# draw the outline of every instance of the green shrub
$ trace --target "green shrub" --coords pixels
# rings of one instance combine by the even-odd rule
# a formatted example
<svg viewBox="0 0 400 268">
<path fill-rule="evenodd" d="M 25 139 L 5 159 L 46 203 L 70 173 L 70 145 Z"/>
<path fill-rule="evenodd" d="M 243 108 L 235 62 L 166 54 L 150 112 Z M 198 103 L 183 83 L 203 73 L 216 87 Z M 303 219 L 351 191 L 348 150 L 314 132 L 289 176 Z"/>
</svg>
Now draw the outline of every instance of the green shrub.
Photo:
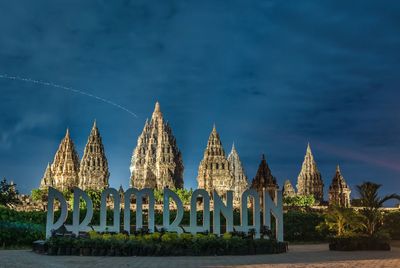
<svg viewBox="0 0 400 268">
<path fill-rule="evenodd" d="M 194 235 L 188 234 L 162 233 L 136 236 L 101 234 L 95 236 L 91 233 L 90 238 L 74 238 L 54 237 L 47 240 L 46 245 L 49 254 L 65 255 L 68 252 L 78 252 L 82 255 L 137 256 L 159 256 L 206 255 L 233 255 L 260 254 L 279 253 L 286 252 L 286 243 L 263 239 L 245 239 L 235 236 L 229 237 L 219 237 L 212 234 L 206 235 L 200 234 Z"/>
<path fill-rule="evenodd" d="M 15 247 L 27 246 L 31 246 L 34 241 L 44 239 L 45 237 L 45 231 L 44 226 L 35 224 L 16 222 L 4 222 L 0 221 L 0 246 L 4 248 Z"/>
<path fill-rule="evenodd" d="M 365 250 L 390 250 L 390 238 L 386 235 L 381 235 L 372 237 L 363 235 L 356 235 L 358 236 L 339 237 L 335 237 L 331 238 L 329 245 L 330 250 L 344 251 Z"/>
<path fill-rule="evenodd" d="M 391 238 L 396 240 L 400 240 L 400 211 L 395 211 L 397 212 L 391 212 L 385 213 L 384 217 L 383 218 L 383 230 L 388 233 L 390 234 Z"/>
<path fill-rule="evenodd" d="M 317 228 L 317 226 L 324 222 L 324 215 L 319 213 L 311 212 L 289 211 L 283 215 L 284 223 L 284 241 L 326 241 L 328 234 L 326 229 L 319 230 Z"/>
</svg>

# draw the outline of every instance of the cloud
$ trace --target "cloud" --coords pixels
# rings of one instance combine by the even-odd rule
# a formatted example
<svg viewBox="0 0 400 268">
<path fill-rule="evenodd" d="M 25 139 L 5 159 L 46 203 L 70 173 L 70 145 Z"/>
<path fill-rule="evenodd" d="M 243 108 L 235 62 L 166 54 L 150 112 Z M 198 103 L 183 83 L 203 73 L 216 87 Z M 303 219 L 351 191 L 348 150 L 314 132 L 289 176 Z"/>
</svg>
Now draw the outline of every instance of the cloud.
<svg viewBox="0 0 400 268">
<path fill-rule="evenodd" d="M 28 132 L 36 130 L 43 127 L 49 127 L 55 122 L 55 118 L 53 116 L 45 114 L 25 114 L 22 118 L 15 122 L 14 126 L 5 126 L 9 129 L 2 128 L 4 129 L 0 132 L 0 149 L 10 149 L 13 145 L 20 137 Z"/>
</svg>

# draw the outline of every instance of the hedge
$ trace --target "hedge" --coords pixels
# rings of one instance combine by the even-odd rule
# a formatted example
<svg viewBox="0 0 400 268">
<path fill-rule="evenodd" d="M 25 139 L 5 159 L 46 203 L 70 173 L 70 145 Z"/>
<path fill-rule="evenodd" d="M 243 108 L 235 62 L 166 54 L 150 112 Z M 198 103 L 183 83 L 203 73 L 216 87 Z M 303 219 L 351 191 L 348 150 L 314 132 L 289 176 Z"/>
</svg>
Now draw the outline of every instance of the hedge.
<svg viewBox="0 0 400 268">
<path fill-rule="evenodd" d="M 327 230 L 318 230 L 317 227 L 320 223 L 324 222 L 324 215 L 320 213 L 310 212 L 293 211 L 289 211 L 283 214 L 284 224 L 284 241 L 303 241 L 301 242 L 309 241 L 326 241 L 328 236 Z"/>
<path fill-rule="evenodd" d="M 390 239 L 387 237 L 372 237 L 364 236 L 358 235 L 360 236 L 341 237 L 337 237 L 331 238 L 329 245 L 330 250 L 344 251 L 367 250 L 390 250 Z"/>
<path fill-rule="evenodd" d="M 287 243 L 266 239 L 246 239 L 234 236 L 228 233 L 220 237 L 213 234 L 198 234 L 194 235 L 190 234 L 163 233 L 155 233 L 136 236 L 134 235 L 114 234 L 93 235 L 89 238 L 55 237 L 50 238 L 46 243 L 47 253 L 51 255 L 70 255 L 93 256 L 188 256 L 231 255 L 266 254 L 284 253 L 287 249 Z"/>
<path fill-rule="evenodd" d="M 0 221 L 0 246 L 3 248 L 17 247 L 26 246 L 31 246 L 33 241 L 44 239 L 45 235 L 45 229 L 43 225 L 33 224 L 29 223 L 13 222 L 4 222 Z"/>
</svg>

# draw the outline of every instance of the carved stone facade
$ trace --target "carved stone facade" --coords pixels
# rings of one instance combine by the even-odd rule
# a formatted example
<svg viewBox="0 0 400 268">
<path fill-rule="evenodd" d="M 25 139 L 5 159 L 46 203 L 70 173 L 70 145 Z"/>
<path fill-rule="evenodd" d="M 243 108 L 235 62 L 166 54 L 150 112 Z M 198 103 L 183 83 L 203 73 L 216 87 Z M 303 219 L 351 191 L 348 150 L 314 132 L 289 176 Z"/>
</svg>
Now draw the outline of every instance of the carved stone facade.
<svg viewBox="0 0 400 268">
<path fill-rule="evenodd" d="M 88 139 L 87 143 L 85 147 L 83 156 L 81 161 L 79 175 L 79 187 L 83 190 L 90 189 L 97 190 L 101 190 L 109 187 L 109 176 L 108 163 L 105 154 L 104 148 L 100 134 L 95 121 Z"/>
<path fill-rule="evenodd" d="M 157 102 L 150 122 L 146 121 L 144 128 L 137 141 L 137 145 L 133 152 L 130 168 L 131 174 L 130 186 L 140 189 L 147 187 L 161 189 L 168 187 L 172 189 L 179 188 L 183 188 L 183 174 L 184 168 L 181 153 L 176 144 L 176 140 L 168 123 L 164 122 L 163 116 L 161 112 L 159 103 Z"/>
<path fill-rule="evenodd" d="M 45 172 L 42 179 L 41 180 L 40 186 L 39 188 L 43 190 L 47 189 L 48 186 L 54 186 L 54 183 L 51 168 L 51 166 L 49 162 L 46 168 Z"/>
<path fill-rule="evenodd" d="M 329 205 L 337 205 L 343 207 L 350 207 L 350 195 L 351 191 L 344 178 L 341 173 L 339 165 L 338 165 L 336 169 L 336 171 L 335 175 L 332 180 L 332 182 L 329 188 Z"/>
<path fill-rule="evenodd" d="M 229 163 L 227 159 L 218 133 L 214 125 L 208 140 L 207 146 L 204 152 L 204 156 L 200 163 L 198 170 L 198 177 L 197 175 L 198 187 L 200 189 L 204 189 L 210 193 L 212 193 L 214 189 L 219 195 L 223 195 L 228 190 L 234 190 L 233 186 L 234 182 L 234 177 L 229 168 Z"/>
<path fill-rule="evenodd" d="M 76 151 L 68 129 L 64 138 L 61 142 L 53 160 L 52 165 L 48 164 L 40 184 L 40 189 L 46 189 L 50 186 L 55 188 L 61 191 L 70 190 L 74 187 L 79 187 L 85 190 L 89 189 L 100 190 L 108 187 L 108 180 L 109 176 L 107 160 L 105 156 L 104 149 L 101 138 L 95 122 L 85 148 L 83 157 L 80 166 L 79 157 Z"/>
<path fill-rule="evenodd" d="M 279 189 L 276 179 L 272 174 L 270 169 L 266 161 L 264 154 L 263 153 L 262 158 L 262 159 L 257 171 L 256 175 L 253 179 L 252 181 L 251 188 L 256 189 L 260 196 L 260 198 L 262 198 L 264 189 L 267 190 L 273 200 L 275 197 L 275 191 Z"/>
<path fill-rule="evenodd" d="M 71 189 L 79 184 L 79 178 L 78 174 L 79 170 L 79 158 L 77 153 L 73 142 L 70 136 L 69 130 L 67 128 L 66 134 L 63 140 L 62 140 L 56 153 L 52 164 L 51 165 L 50 169 L 46 169 L 44 177 L 42 180 L 41 186 L 51 186 L 62 191 Z"/>
<path fill-rule="evenodd" d="M 297 185 L 298 195 L 313 195 L 317 201 L 322 202 L 323 200 L 323 189 L 324 185 L 322 179 L 321 174 L 318 169 L 315 161 L 309 144 L 308 144 L 301 170 L 298 177 Z"/>
<path fill-rule="evenodd" d="M 286 197 L 294 197 L 296 194 L 295 190 L 290 181 L 290 180 L 286 179 L 288 180 L 285 180 L 283 188 L 283 196 Z"/>
<path fill-rule="evenodd" d="M 234 195 L 234 199 L 236 200 L 240 200 L 242 193 L 248 188 L 248 184 L 247 177 L 245 173 L 237 151 L 233 143 L 232 148 L 230 154 L 229 154 L 227 159 L 229 163 L 229 168 L 234 178 L 233 187 Z"/>
</svg>

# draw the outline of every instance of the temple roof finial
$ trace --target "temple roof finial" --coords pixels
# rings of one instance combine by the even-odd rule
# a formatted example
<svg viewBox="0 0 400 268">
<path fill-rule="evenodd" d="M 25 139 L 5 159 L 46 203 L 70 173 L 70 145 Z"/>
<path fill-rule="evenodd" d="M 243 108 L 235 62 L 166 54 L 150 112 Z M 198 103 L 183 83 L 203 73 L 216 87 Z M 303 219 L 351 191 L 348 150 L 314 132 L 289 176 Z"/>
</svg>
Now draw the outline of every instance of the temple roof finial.
<svg viewBox="0 0 400 268">
<path fill-rule="evenodd" d="M 341 171 L 340 172 L 340 168 L 339 164 L 337 164 L 336 171 L 336 172 L 340 173 Z"/>
<path fill-rule="evenodd" d="M 154 112 L 160 112 L 160 105 L 158 101 L 156 101 Z"/>
</svg>

